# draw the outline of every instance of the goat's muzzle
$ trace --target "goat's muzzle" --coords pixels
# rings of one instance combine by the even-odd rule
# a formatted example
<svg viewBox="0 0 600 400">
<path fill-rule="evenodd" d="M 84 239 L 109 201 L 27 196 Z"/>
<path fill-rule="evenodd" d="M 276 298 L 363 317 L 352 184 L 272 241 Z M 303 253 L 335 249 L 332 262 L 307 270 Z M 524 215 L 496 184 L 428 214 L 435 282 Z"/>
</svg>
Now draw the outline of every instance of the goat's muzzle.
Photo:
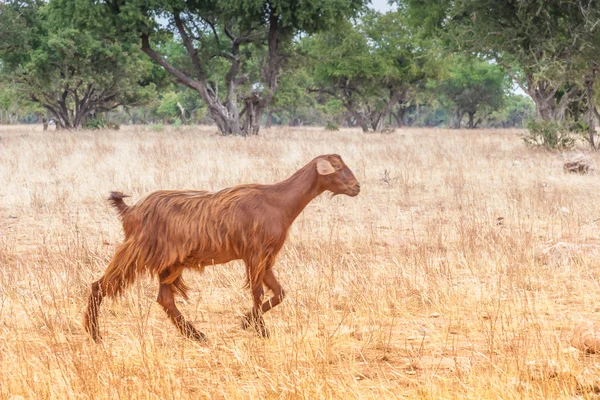
<svg viewBox="0 0 600 400">
<path fill-rule="evenodd" d="M 357 181 L 355 184 L 349 186 L 346 193 L 348 196 L 353 197 L 357 196 L 360 192 L 360 185 Z"/>
</svg>

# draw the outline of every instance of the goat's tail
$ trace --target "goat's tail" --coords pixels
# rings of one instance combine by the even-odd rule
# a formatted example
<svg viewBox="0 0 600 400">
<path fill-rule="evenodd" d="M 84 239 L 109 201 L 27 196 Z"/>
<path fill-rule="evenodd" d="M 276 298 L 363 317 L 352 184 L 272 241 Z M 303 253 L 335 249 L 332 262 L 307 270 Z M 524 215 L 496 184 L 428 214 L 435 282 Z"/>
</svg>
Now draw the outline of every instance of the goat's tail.
<svg viewBox="0 0 600 400">
<path fill-rule="evenodd" d="M 143 271 L 145 267 L 145 262 L 138 246 L 130 239 L 120 245 L 109 264 L 101 281 L 102 290 L 106 296 L 113 298 L 122 294 L 124 290 L 134 282 L 139 272 Z"/>
<path fill-rule="evenodd" d="M 111 192 L 109 197 L 108 200 L 111 204 L 118 212 L 121 218 L 125 217 L 124 216 L 130 208 L 123 200 L 123 198 L 129 197 L 131 197 L 120 192 L 113 192 L 115 191 Z"/>
</svg>

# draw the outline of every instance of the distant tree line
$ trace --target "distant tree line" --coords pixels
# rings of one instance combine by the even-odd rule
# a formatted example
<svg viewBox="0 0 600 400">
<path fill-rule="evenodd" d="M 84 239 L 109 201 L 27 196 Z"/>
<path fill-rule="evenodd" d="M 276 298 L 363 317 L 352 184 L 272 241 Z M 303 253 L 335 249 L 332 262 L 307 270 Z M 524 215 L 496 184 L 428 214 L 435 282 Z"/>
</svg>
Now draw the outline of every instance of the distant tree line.
<svg viewBox="0 0 600 400">
<path fill-rule="evenodd" d="M 397 0 L 393 11 L 381 14 L 368 8 L 367 0 L 325 0 L 318 2 L 243 0 L 211 1 L 151 0 L 9 0 L 0 4 L 0 123 L 35 122 L 44 117 L 55 119 L 58 128 L 102 127 L 112 123 L 215 124 L 222 134 L 249 135 L 258 133 L 260 126 L 299 125 L 353 126 L 381 133 L 387 126 L 434 126 L 460 128 L 523 127 L 529 120 L 584 129 L 593 147 L 596 123 L 599 119 L 597 80 L 600 51 L 600 0 L 452 0 Z"/>
</svg>

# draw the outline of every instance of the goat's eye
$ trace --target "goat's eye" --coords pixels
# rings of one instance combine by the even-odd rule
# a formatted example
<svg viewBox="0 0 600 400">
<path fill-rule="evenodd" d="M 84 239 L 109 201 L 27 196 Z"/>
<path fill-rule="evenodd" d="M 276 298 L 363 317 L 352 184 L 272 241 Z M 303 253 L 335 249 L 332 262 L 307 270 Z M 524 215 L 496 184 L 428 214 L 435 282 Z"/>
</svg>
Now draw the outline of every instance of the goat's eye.
<svg viewBox="0 0 600 400">
<path fill-rule="evenodd" d="M 341 168 L 341 166 L 339 165 L 334 165 L 334 169 L 336 170 L 340 170 Z"/>
</svg>

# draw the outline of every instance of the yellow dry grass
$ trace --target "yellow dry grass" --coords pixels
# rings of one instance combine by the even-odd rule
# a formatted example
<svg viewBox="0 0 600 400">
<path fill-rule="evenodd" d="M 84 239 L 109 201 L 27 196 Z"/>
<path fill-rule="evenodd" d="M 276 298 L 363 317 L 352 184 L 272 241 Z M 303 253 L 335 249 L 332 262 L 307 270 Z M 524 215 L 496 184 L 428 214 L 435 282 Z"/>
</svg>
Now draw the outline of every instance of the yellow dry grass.
<svg viewBox="0 0 600 400">
<path fill-rule="evenodd" d="M 579 320 L 599 318 L 600 252 L 592 251 L 599 233 L 600 175 L 564 175 L 560 154 L 527 148 L 513 131 L 461 131 L 406 129 L 385 136 L 349 130 L 331 133 L 320 129 L 272 129 L 249 139 L 216 136 L 212 128 L 175 128 L 159 131 L 146 127 L 125 128 L 117 132 L 42 132 L 40 127 L 0 127 L 0 398 L 6 399 L 321 398 L 592 398 L 600 360 L 570 349 L 569 338 Z M 82 315 L 90 283 L 101 276 L 122 235 L 120 221 L 104 200 L 111 189 L 131 194 L 133 202 L 155 189 L 217 189 L 249 182 L 271 183 L 282 180 L 318 154 L 339 152 L 363 185 L 358 198 L 319 196 L 295 222 L 275 269 L 289 297 L 265 317 L 273 337 L 265 341 L 239 328 L 239 317 L 251 304 L 249 293 L 243 289 L 243 266 L 238 262 L 207 269 L 205 274 L 185 274 L 192 288 L 190 302 L 180 304 L 183 313 L 210 337 L 206 346 L 181 338 L 155 301 L 157 281 L 142 279 L 119 301 L 104 303 L 100 318 L 105 343 L 94 345 L 82 330 Z M 592 245 L 542 254 L 537 250 L 559 242 Z"/>
</svg>

